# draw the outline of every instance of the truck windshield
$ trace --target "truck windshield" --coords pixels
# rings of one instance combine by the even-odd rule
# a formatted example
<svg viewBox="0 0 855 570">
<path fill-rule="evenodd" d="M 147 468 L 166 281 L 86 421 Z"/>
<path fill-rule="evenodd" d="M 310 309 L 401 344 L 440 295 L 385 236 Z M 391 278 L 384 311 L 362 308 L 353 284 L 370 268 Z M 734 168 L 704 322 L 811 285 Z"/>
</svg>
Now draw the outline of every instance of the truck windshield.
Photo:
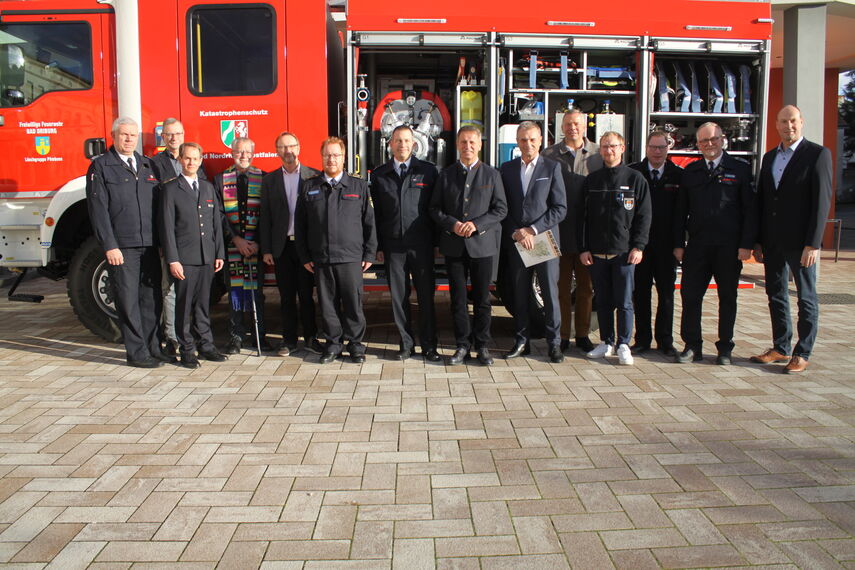
<svg viewBox="0 0 855 570">
<path fill-rule="evenodd" d="M 0 24 L 0 108 L 26 106 L 42 95 L 53 91 L 84 90 L 92 87 L 93 77 L 91 50 L 91 31 L 88 23 L 49 22 L 51 23 Z"/>
</svg>

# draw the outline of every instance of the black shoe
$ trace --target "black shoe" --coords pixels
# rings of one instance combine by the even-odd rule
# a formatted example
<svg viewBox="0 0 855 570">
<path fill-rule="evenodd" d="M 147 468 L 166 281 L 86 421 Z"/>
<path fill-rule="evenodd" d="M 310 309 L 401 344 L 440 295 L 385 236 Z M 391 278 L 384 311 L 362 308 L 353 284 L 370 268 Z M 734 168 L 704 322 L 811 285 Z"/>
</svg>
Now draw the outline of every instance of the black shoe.
<svg viewBox="0 0 855 570">
<path fill-rule="evenodd" d="M 317 354 L 323 354 L 325 351 L 324 347 L 316 336 L 306 340 L 304 347 L 307 351 Z"/>
<path fill-rule="evenodd" d="M 505 355 L 504 359 L 513 359 L 522 356 L 530 354 L 530 346 L 528 342 L 523 343 L 518 341 L 514 345 L 509 352 Z"/>
<path fill-rule="evenodd" d="M 570 341 L 566 339 L 562 339 L 560 343 L 560 348 L 562 352 L 567 350 L 570 346 Z"/>
<path fill-rule="evenodd" d="M 458 347 L 448 361 L 448 365 L 454 366 L 464 364 L 465 360 L 469 358 L 469 350 L 462 347 Z"/>
<path fill-rule="evenodd" d="M 149 368 L 151 369 L 160 367 L 163 363 L 158 359 L 152 357 L 148 357 L 141 360 L 128 360 L 127 362 L 129 366 L 140 368 Z"/>
<path fill-rule="evenodd" d="M 350 357 L 352 362 L 357 364 L 361 364 L 365 362 L 365 353 L 363 352 L 357 352 L 355 353 L 351 352 Z"/>
<path fill-rule="evenodd" d="M 167 355 L 173 356 L 177 356 L 178 350 L 177 341 L 173 341 L 167 340 L 164 345 L 163 350 Z"/>
<path fill-rule="evenodd" d="M 630 347 L 631 352 L 638 354 L 644 353 L 650 350 L 651 346 L 649 343 L 641 343 L 637 342 Z"/>
<path fill-rule="evenodd" d="M 251 346 L 263 352 L 271 352 L 274 350 L 272 346 L 267 339 L 266 336 L 261 337 L 260 347 L 254 336 L 251 341 Z"/>
<path fill-rule="evenodd" d="M 666 346 L 661 346 L 657 349 L 664 355 L 668 357 L 675 357 L 676 355 L 676 351 L 673 345 L 668 345 Z"/>
<path fill-rule="evenodd" d="M 427 349 L 423 349 L 423 356 L 426 361 L 433 362 L 437 362 L 441 360 L 441 357 L 435 348 L 429 348 Z"/>
<path fill-rule="evenodd" d="M 199 356 L 206 360 L 216 362 L 222 362 L 227 360 L 227 356 L 218 352 L 215 348 L 207 351 L 199 351 Z"/>
<path fill-rule="evenodd" d="M 190 369 L 195 369 L 200 367 L 201 365 L 196 355 L 182 355 L 180 363 L 180 366 Z"/>
<path fill-rule="evenodd" d="M 696 351 L 691 348 L 685 348 L 681 353 L 677 354 L 675 358 L 675 362 L 680 363 L 697 362 L 703 360 L 703 356 L 701 351 Z"/>
<path fill-rule="evenodd" d="M 576 337 L 576 346 L 582 351 L 586 353 L 591 351 L 595 348 L 593 344 L 588 337 Z"/>
<path fill-rule="evenodd" d="M 165 350 L 158 350 L 152 354 L 153 358 L 161 362 L 170 364 L 174 363 L 178 360 L 176 356 L 167 354 Z"/>
<path fill-rule="evenodd" d="M 549 358 L 552 363 L 560 363 L 564 361 L 564 355 L 562 349 L 561 351 L 560 345 L 555 345 L 549 348 Z"/>
<path fill-rule="evenodd" d="M 242 346 L 241 339 L 233 336 L 225 348 L 224 353 L 231 355 L 236 354 L 240 354 Z"/>
<path fill-rule="evenodd" d="M 732 359 L 730 353 L 719 353 L 715 361 L 717 365 L 727 366 L 732 364 Z"/>
<path fill-rule="evenodd" d="M 324 352 L 320 358 L 320 364 L 328 364 L 332 362 L 339 356 L 335 353 L 329 352 Z"/>
<path fill-rule="evenodd" d="M 491 366 L 494 362 L 494 361 L 488 349 L 485 347 L 477 350 L 477 359 L 480 364 L 484 366 Z"/>
<path fill-rule="evenodd" d="M 400 349 L 394 356 L 394 360 L 403 361 L 407 360 L 411 357 L 413 353 L 412 349 Z"/>
<path fill-rule="evenodd" d="M 290 344 L 283 342 L 276 348 L 277 355 L 282 357 L 289 356 L 296 352 L 297 352 L 297 346 L 294 344 Z"/>
</svg>

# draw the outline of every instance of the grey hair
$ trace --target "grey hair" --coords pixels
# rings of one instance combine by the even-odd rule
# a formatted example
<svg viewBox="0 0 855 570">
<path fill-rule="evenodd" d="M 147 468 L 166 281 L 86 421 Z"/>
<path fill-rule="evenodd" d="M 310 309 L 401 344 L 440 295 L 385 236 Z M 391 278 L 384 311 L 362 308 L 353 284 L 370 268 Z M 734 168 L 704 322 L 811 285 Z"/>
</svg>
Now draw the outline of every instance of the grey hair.
<svg viewBox="0 0 855 570">
<path fill-rule="evenodd" d="M 248 137 L 236 137 L 233 141 L 231 148 L 234 152 L 238 149 L 239 145 L 245 142 L 249 142 L 251 147 L 251 151 L 254 152 L 255 146 L 255 142 Z"/>
<path fill-rule="evenodd" d="M 118 130 L 121 125 L 135 125 L 139 131 L 139 124 L 131 117 L 124 116 L 116 119 L 114 121 L 111 128 L 111 134 L 115 137 Z"/>
<path fill-rule="evenodd" d="M 517 131 L 517 137 L 521 133 L 533 129 L 537 129 L 538 133 L 542 135 L 542 130 L 540 126 L 537 122 L 527 120 L 522 122 L 518 126 Z"/>
</svg>

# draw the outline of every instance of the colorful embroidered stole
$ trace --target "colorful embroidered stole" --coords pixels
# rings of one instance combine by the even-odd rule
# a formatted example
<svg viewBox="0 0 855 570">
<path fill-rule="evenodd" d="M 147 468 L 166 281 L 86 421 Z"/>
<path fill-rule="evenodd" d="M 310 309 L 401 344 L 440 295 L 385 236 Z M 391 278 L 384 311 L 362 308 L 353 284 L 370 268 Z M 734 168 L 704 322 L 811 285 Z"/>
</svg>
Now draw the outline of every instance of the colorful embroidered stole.
<svg viewBox="0 0 855 570">
<path fill-rule="evenodd" d="M 257 226 L 260 208 L 260 192 L 262 173 L 260 169 L 251 166 L 247 171 L 248 187 L 246 210 L 241 213 L 238 198 L 238 173 L 233 165 L 223 172 L 223 195 L 225 216 L 231 226 L 238 229 L 242 237 L 249 241 L 257 242 Z M 247 312 L 252 311 L 252 295 L 254 290 L 258 289 L 258 257 L 254 255 L 246 260 L 232 243 L 228 249 L 228 267 L 230 279 L 230 302 L 234 310 Z"/>
</svg>

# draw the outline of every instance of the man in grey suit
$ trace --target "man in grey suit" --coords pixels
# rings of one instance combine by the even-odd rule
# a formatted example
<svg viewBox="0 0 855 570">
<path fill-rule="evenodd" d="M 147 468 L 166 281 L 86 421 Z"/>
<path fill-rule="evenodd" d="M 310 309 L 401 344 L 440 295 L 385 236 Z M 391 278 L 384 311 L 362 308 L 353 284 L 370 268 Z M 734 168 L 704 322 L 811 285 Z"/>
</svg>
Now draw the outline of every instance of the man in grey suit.
<svg viewBox="0 0 855 570">
<path fill-rule="evenodd" d="M 302 165 L 299 160 L 300 144 L 298 138 L 290 132 L 282 132 L 276 139 L 276 150 L 283 167 L 266 175 L 262 181 L 260 222 L 261 248 L 263 262 L 274 266 L 280 298 L 283 332 L 283 342 L 279 350 L 279 356 L 286 356 L 297 350 L 298 328 L 298 311 L 297 302 L 299 298 L 299 320 L 302 325 L 306 349 L 317 354 L 323 353 L 323 348 L 318 340 L 313 294 L 314 278 L 301 263 L 295 244 L 294 220 L 298 197 L 303 193 L 305 181 L 319 174 L 318 170 Z"/>
<path fill-rule="evenodd" d="M 463 126 L 457 134 L 458 163 L 443 170 L 440 174 L 431 199 L 430 212 L 439 229 L 439 250 L 445 257 L 449 280 L 454 328 L 457 348 L 448 362 L 450 366 L 462 364 L 469 355 L 472 333 L 479 363 L 486 366 L 494 363 L 489 351 L 491 311 L 489 288 L 499 249 L 501 233 L 500 223 L 508 212 L 500 172 L 477 159 L 482 143 L 480 130 L 473 126 Z M 474 326 L 469 323 L 468 306 L 467 272 L 471 281 L 474 312 Z"/>
<path fill-rule="evenodd" d="M 597 143 L 586 138 L 587 118 L 581 110 L 574 108 L 564 114 L 562 121 L 563 139 L 544 150 L 543 156 L 561 163 L 567 197 L 567 208 L 570 213 L 562 225 L 562 255 L 559 262 L 559 299 L 561 307 L 561 323 L 562 349 L 568 348 L 571 331 L 571 318 L 575 312 L 575 337 L 577 347 L 586 353 L 595 348 L 589 338 L 591 324 L 593 291 L 591 276 L 588 269 L 579 259 L 579 245 L 576 241 L 576 213 L 583 207 L 581 188 L 582 180 L 589 174 L 604 167 Z M 574 274 L 576 281 L 576 297 L 574 306 L 571 291 Z"/>
<path fill-rule="evenodd" d="M 816 265 L 830 207 L 833 197 L 831 152 L 827 149 L 802 137 L 803 120 L 799 108 L 789 104 L 778 113 L 776 124 L 781 143 L 763 157 L 758 187 L 759 236 L 754 252 L 755 257 L 764 263 L 766 287 L 772 323 L 773 347 L 762 354 L 751 358 L 753 362 L 765 363 L 789 361 L 784 369 L 784 373 L 800 373 L 806 369 L 817 334 L 819 307 L 816 291 Z M 798 295 L 798 342 L 791 353 L 792 328 L 788 295 L 789 273 L 794 277 Z"/>
<path fill-rule="evenodd" d="M 558 298 L 558 279 L 559 259 L 555 258 L 526 268 L 515 244 L 529 250 L 533 248 L 536 235 L 552 230 L 557 245 L 560 239 L 558 224 L 564 219 L 567 211 L 565 189 L 560 165 L 555 161 L 539 155 L 542 142 L 541 128 L 536 122 L 524 121 L 518 126 L 516 138 L 521 157 L 504 163 L 500 168 L 508 206 L 508 215 L 503 222 L 503 246 L 507 248 L 508 270 L 512 273 L 515 344 L 504 358 L 512 359 L 529 353 L 529 335 L 531 283 L 533 275 L 537 274 L 544 303 L 547 341 L 550 359 L 553 363 L 561 363 L 564 358 L 561 350 L 560 313 Z"/>
</svg>

